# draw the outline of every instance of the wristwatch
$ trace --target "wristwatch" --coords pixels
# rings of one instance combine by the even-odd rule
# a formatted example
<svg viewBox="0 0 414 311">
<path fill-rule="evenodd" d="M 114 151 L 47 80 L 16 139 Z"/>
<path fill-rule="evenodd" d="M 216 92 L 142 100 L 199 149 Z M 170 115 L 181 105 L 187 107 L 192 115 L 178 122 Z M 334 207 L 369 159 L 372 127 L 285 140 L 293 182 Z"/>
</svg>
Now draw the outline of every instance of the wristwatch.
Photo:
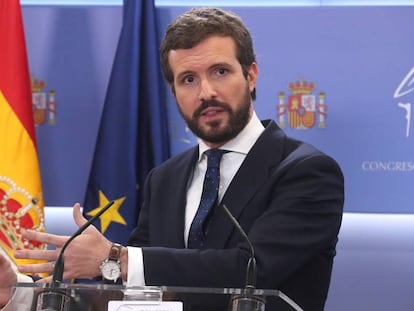
<svg viewBox="0 0 414 311">
<path fill-rule="evenodd" d="M 101 273 L 104 280 L 111 281 L 115 284 L 117 280 L 121 275 L 121 267 L 119 258 L 120 258 L 121 253 L 122 245 L 115 243 L 113 243 L 110 250 L 108 258 L 103 261 L 100 267 Z"/>
</svg>

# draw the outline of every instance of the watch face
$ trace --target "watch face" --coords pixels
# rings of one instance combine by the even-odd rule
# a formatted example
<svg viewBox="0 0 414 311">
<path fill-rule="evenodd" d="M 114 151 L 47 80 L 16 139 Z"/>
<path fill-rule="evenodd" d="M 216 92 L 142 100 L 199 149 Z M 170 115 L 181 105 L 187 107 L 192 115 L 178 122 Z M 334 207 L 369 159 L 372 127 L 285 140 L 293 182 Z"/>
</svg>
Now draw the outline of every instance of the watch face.
<svg viewBox="0 0 414 311">
<path fill-rule="evenodd" d="M 117 280 L 120 276 L 120 266 L 118 262 L 111 260 L 109 260 L 102 264 L 101 269 L 102 275 L 105 279 L 110 280 Z"/>
</svg>

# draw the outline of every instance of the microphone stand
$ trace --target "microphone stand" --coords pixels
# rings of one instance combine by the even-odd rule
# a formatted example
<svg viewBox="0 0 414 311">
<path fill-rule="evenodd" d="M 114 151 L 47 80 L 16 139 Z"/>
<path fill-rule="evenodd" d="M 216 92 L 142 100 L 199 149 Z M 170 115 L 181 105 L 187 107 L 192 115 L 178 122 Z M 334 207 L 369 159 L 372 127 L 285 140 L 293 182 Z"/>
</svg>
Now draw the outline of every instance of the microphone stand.
<svg viewBox="0 0 414 311">
<path fill-rule="evenodd" d="M 37 301 L 36 311 L 69 311 L 70 301 L 70 296 L 67 295 L 64 290 L 60 288 L 63 279 L 64 263 L 64 252 L 68 245 L 88 227 L 99 217 L 105 212 L 113 205 L 115 201 L 110 201 L 96 214 L 91 218 L 72 235 L 64 244 L 56 261 L 53 273 L 53 277 L 52 282 L 49 288 L 45 291 L 39 294 Z"/>
<path fill-rule="evenodd" d="M 246 274 L 246 282 L 245 287 L 240 294 L 233 296 L 231 300 L 231 311 L 265 311 L 265 301 L 264 297 L 260 296 L 254 294 L 255 290 L 256 276 L 256 262 L 254 250 L 253 246 L 250 241 L 247 235 L 237 220 L 232 214 L 225 204 L 221 205 L 237 229 L 249 246 L 250 252 L 250 257 L 247 265 Z"/>
</svg>

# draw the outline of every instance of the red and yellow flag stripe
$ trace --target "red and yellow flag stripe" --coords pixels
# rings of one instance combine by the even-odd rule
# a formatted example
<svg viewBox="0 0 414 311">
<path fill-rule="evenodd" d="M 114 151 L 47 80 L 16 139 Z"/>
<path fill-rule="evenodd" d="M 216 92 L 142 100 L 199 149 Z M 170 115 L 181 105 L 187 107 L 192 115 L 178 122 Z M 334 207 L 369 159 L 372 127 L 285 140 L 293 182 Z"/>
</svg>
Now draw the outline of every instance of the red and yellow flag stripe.
<svg viewBox="0 0 414 311">
<path fill-rule="evenodd" d="M 44 231 L 44 207 L 39 164 L 36 145 L 29 71 L 26 49 L 22 16 L 19 0 L 0 1 L 0 245 L 17 264 L 28 263 L 15 259 L 13 254 L 16 249 L 27 248 L 44 248 L 44 245 L 31 241 L 23 240 L 21 234 L 24 229 L 31 229 Z"/>
</svg>

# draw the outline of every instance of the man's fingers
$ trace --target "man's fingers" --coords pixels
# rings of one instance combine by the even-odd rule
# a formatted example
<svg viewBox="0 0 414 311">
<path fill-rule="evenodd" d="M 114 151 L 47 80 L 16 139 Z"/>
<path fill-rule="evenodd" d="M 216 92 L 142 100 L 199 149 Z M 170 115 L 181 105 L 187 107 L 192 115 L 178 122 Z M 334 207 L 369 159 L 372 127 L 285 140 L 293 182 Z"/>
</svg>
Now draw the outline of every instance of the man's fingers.
<svg viewBox="0 0 414 311">
<path fill-rule="evenodd" d="M 56 260 L 58 254 L 56 250 L 31 250 L 21 249 L 23 250 L 19 250 L 15 251 L 15 257 L 19 259 L 34 259 L 39 260 L 52 261 Z"/>
<path fill-rule="evenodd" d="M 44 278 L 42 278 L 36 281 L 36 283 L 41 284 L 47 283 L 51 283 L 52 281 L 53 276 L 52 275 Z"/>
<path fill-rule="evenodd" d="M 49 262 L 37 264 L 21 265 L 18 267 L 18 271 L 22 273 L 30 274 L 49 273 L 53 272 L 54 268 L 54 261 Z"/>
<path fill-rule="evenodd" d="M 27 230 L 22 233 L 23 238 L 36 241 L 50 245 L 53 245 L 57 247 L 61 247 L 66 241 L 69 238 L 65 236 L 60 236 L 44 232 L 41 232 L 33 230 Z"/>
</svg>

